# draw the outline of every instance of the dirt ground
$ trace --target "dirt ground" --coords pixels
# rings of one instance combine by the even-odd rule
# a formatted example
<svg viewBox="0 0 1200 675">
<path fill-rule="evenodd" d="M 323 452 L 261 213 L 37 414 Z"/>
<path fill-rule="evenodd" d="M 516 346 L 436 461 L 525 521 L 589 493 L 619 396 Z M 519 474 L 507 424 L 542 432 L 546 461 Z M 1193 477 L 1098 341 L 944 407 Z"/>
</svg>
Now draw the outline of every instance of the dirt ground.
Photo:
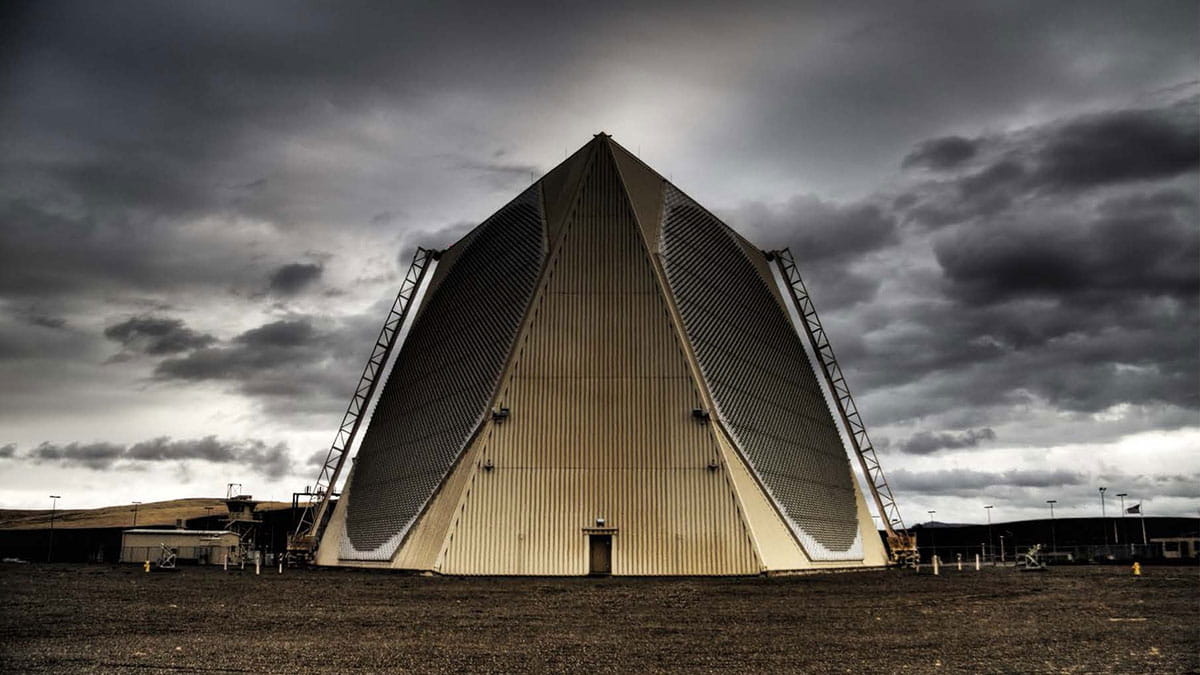
<svg viewBox="0 0 1200 675">
<path fill-rule="evenodd" d="M 285 570 L 284 575 L 191 568 L 146 574 L 134 566 L 0 564 L 0 670 L 7 672 L 147 672 L 554 671 L 1033 672 L 1089 672 L 1155 673 L 1200 671 L 1200 575 L 1194 567 L 1147 567 L 1139 578 L 1123 567 L 1056 568 L 1044 574 L 1001 569 L 918 575 L 898 570 L 774 578 L 625 579 L 443 578 L 348 570 Z"/>
</svg>

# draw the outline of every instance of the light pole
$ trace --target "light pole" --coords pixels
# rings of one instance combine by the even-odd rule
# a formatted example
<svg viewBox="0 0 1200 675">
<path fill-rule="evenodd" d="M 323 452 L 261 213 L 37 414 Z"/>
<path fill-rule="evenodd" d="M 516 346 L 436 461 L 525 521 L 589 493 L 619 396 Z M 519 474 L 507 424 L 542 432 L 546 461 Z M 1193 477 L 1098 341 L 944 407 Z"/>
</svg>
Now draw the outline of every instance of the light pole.
<svg viewBox="0 0 1200 675">
<path fill-rule="evenodd" d="M 1119 493 L 1116 495 L 1120 498 L 1121 504 L 1121 536 L 1125 537 L 1130 549 L 1130 553 L 1133 554 L 1133 545 L 1129 540 L 1125 518 L 1126 514 L 1125 509 L 1125 498 L 1129 493 Z M 1116 530 L 1114 526 L 1114 536 L 1116 536 Z"/>
<path fill-rule="evenodd" d="M 992 530 L 991 509 L 993 509 L 994 505 L 985 505 L 984 507 L 987 515 L 988 533 L 988 550 L 994 564 L 995 562 L 993 536 L 992 538 Z"/>
<path fill-rule="evenodd" d="M 1101 526 L 1105 553 L 1107 554 L 1108 549 L 1107 528 L 1105 506 L 1105 494 L 1108 488 L 1106 487 L 1098 487 L 1099 491 L 1102 510 L 1102 517 Z"/>
<path fill-rule="evenodd" d="M 1057 501 L 1052 499 L 1045 502 L 1049 505 L 1050 513 L 1052 536 L 1052 552 L 1056 552 L 1056 534 L 1054 514 L 1054 505 Z"/>
<path fill-rule="evenodd" d="M 137 522 L 138 510 L 138 506 L 142 503 L 138 501 L 133 501 L 132 503 L 133 507 L 132 512 L 133 513 L 132 526 L 136 528 Z"/>
<path fill-rule="evenodd" d="M 56 495 L 50 495 L 52 502 L 52 506 L 50 524 L 49 541 L 47 557 L 47 561 L 48 563 L 52 561 L 53 544 L 54 534 L 54 527 L 56 511 L 56 503 L 60 496 Z"/>
<path fill-rule="evenodd" d="M 936 533 L 933 527 L 933 515 L 937 512 L 934 510 L 930 510 L 926 512 L 930 515 L 930 529 L 932 548 L 932 555 L 935 556 L 937 555 L 936 544 Z"/>
</svg>

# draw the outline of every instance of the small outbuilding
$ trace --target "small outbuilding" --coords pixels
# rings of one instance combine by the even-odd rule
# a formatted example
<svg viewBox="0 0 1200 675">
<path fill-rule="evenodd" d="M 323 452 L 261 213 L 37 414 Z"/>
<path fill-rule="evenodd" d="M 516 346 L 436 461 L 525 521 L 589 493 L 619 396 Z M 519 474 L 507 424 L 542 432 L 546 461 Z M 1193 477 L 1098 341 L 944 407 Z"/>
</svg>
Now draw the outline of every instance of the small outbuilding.
<svg viewBox="0 0 1200 675">
<path fill-rule="evenodd" d="M 164 545 L 176 555 L 178 561 L 199 564 L 221 564 L 227 559 L 231 561 L 236 559 L 240 539 L 236 533 L 225 530 L 146 529 L 125 530 L 122 535 L 121 562 L 139 563 L 160 558 Z"/>
<path fill-rule="evenodd" d="M 1184 537 L 1174 537 L 1154 538 L 1150 539 L 1152 555 L 1166 559 L 1193 559 L 1200 558 L 1200 538 L 1183 536 Z"/>
</svg>

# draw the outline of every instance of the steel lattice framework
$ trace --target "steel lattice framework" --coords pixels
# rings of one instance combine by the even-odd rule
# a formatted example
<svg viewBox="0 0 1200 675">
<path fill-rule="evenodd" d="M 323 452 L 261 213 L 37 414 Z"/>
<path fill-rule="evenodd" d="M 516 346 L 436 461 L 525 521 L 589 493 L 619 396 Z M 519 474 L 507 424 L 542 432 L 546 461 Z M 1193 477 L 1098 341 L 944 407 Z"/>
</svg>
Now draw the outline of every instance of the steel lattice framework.
<svg viewBox="0 0 1200 675">
<path fill-rule="evenodd" d="M 801 318 L 801 323 L 812 347 L 839 414 L 845 426 L 849 439 L 866 477 L 889 539 L 889 546 L 894 559 L 904 559 L 911 550 L 915 554 L 915 539 L 906 530 L 899 509 L 853 397 L 806 286 L 803 281 L 789 248 L 770 252 L 780 271 Z"/>
<path fill-rule="evenodd" d="M 437 251 L 418 247 L 401 286 L 382 327 L 333 441 L 319 473 L 316 484 L 309 491 L 308 503 L 303 506 L 296 529 L 289 542 L 289 554 L 309 557 L 314 550 L 325 522 L 331 499 L 349 453 L 397 340 L 432 261 L 437 260 Z"/>
</svg>

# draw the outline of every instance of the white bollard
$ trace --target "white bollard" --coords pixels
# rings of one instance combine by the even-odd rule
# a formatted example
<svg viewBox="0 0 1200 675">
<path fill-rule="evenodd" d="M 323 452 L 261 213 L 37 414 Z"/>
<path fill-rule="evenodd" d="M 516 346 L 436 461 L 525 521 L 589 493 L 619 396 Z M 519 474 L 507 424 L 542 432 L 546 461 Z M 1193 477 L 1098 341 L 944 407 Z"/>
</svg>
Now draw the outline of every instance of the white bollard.
<svg viewBox="0 0 1200 675">
<path fill-rule="evenodd" d="M 980 560 L 980 556 L 977 552 L 977 554 L 975 554 L 975 569 L 976 571 L 980 571 L 980 566 L 981 562 Z"/>
<path fill-rule="evenodd" d="M 960 552 L 957 556 L 956 560 L 957 564 L 957 571 L 962 571 L 962 556 Z"/>
<path fill-rule="evenodd" d="M 281 560 L 278 565 L 278 573 L 281 574 L 283 573 L 283 563 Z"/>
<path fill-rule="evenodd" d="M 256 576 L 260 575 L 261 567 L 261 563 L 260 559 L 256 557 L 255 562 L 255 572 Z"/>
<path fill-rule="evenodd" d="M 933 575 L 940 575 L 939 568 L 939 557 L 935 555 L 932 557 L 933 571 Z"/>
<path fill-rule="evenodd" d="M 226 571 L 228 570 L 228 555 L 226 554 L 223 558 L 223 570 Z"/>
</svg>

